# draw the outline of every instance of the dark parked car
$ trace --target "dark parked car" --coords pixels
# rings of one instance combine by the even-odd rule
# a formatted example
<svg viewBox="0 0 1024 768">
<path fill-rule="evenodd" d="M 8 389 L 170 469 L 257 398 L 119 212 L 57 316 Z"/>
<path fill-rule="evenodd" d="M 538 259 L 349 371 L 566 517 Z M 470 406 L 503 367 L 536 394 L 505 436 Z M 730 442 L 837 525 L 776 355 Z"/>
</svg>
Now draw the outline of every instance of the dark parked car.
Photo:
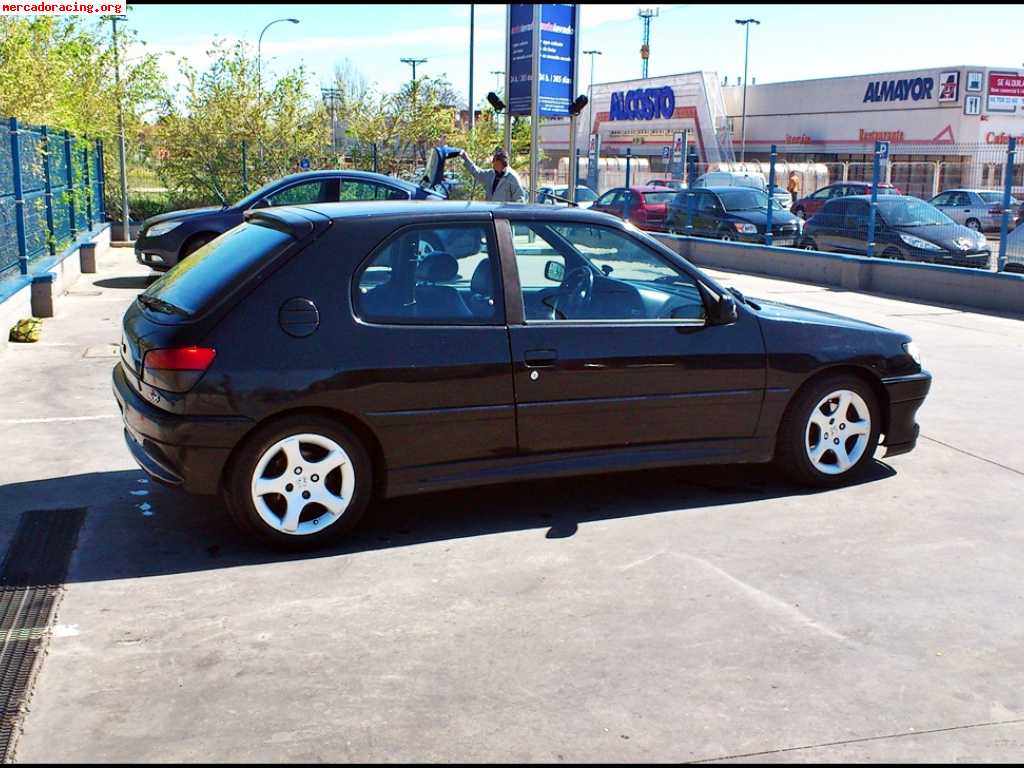
<svg viewBox="0 0 1024 768">
<path fill-rule="evenodd" d="M 836 198 L 870 194 L 871 190 L 871 183 L 862 181 L 847 181 L 834 183 L 821 188 L 806 197 L 800 198 L 792 205 L 791 211 L 802 219 L 806 219 L 818 212 L 828 200 Z M 902 193 L 899 189 L 891 184 L 879 183 L 878 188 L 878 195 L 898 195 Z"/>
<path fill-rule="evenodd" d="M 202 208 L 170 212 L 152 217 L 144 222 L 135 243 L 136 261 L 159 271 L 165 271 L 220 235 L 241 223 L 246 210 L 275 206 L 297 205 L 321 202 L 426 199 L 443 199 L 442 195 L 398 178 L 369 172 L 328 170 L 294 174 L 272 182 L 230 206 Z"/>
<path fill-rule="evenodd" d="M 644 186 L 627 188 L 621 187 L 610 189 L 591 204 L 591 210 L 606 213 L 631 222 L 640 229 L 652 231 L 665 231 L 665 221 L 668 204 L 676 193 L 670 188 Z"/>
<path fill-rule="evenodd" d="M 908 336 L 851 319 L 745 297 L 723 287 L 667 247 L 612 216 L 547 205 L 389 202 L 264 209 L 247 213 L 246 222 L 152 284 L 124 314 L 121 359 L 113 371 L 113 389 L 123 414 L 125 440 L 138 463 L 155 479 L 197 494 L 222 494 L 233 517 L 246 530 L 273 544 L 299 549 L 336 539 L 355 525 L 370 499 L 514 480 L 692 464 L 777 461 L 798 482 L 833 487 L 862 472 L 881 441 L 892 455 L 912 450 L 919 432 L 914 417 L 932 381 Z"/>
<path fill-rule="evenodd" d="M 991 259 L 991 249 L 983 234 L 958 224 L 929 203 L 910 196 L 887 196 L 878 198 L 877 207 L 874 255 L 892 259 L 930 262 L 987 269 Z M 830 200 L 821 211 L 805 223 L 802 244 L 803 248 L 865 255 L 867 251 L 870 196 L 860 196 Z"/>
<path fill-rule="evenodd" d="M 715 237 L 723 240 L 756 243 L 766 243 L 767 219 L 769 196 L 760 190 L 741 186 L 727 186 L 695 189 L 679 192 L 670 204 L 666 224 L 669 232 L 690 234 L 700 237 Z M 801 222 L 776 201 L 771 199 L 773 246 L 797 246 L 800 233 Z M 687 230 L 688 210 L 693 230 Z"/>
</svg>

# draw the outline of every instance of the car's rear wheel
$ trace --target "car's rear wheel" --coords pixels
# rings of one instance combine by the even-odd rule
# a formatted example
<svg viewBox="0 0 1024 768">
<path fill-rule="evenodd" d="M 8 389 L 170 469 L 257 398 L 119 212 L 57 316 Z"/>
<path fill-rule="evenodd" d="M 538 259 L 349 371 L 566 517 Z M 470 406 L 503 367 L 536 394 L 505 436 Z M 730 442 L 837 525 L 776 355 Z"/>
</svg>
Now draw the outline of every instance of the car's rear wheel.
<svg viewBox="0 0 1024 768">
<path fill-rule="evenodd" d="M 252 434 L 239 449 L 228 470 L 225 501 L 231 514 L 242 530 L 276 547 L 293 550 L 311 549 L 333 543 L 353 529 L 364 513 L 372 491 L 372 466 L 366 451 L 355 436 L 341 424 L 320 415 L 298 415 L 268 425 Z"/>
<path fill-rule="evenodd" d="M 803 389 L 789 406 L 779 430 L 776 461 L 780 469 L 797 483 L 818 487 L 832 487 L 857 477 L 871 461 L 878 443 L 881 420 L 877 395 L 867 383 L 855 375 L 839 374 L 821 378 Z"/>
</svg>

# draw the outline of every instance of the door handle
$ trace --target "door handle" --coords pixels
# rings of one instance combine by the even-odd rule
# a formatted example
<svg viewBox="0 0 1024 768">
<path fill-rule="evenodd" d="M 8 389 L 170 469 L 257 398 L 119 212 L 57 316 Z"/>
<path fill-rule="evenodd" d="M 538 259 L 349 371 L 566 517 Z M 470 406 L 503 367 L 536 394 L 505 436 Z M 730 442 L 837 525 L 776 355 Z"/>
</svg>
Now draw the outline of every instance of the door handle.
<svg viewBox="0 0 1024 768">
<path fill-rule="evenodd" d="M 529 350 L 524 353 L 524 362 L 528 368 L 544 367 L 553 366 L 557 358 L 557 354 L 555 350 Z"/>
</svg>

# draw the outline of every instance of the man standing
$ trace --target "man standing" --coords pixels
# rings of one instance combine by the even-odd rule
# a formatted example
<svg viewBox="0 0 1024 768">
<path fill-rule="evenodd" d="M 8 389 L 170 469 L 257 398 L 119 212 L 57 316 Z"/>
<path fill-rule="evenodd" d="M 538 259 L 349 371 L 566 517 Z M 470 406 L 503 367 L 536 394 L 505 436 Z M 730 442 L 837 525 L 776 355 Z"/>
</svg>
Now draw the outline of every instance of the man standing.
<svg viewBox="0 0 1024 768">
<path fill-rule="evenodd" d="M 492 169 L 484 170 L 476 166 L 470 159 L 464 150 L 460 153 L 466 169 L 484 189 L 487 201 L 522 203 L 526 201 L 526 194 L 517 175 L 508 165 L 508 157 L 503 148 L 499 147 L 495 151 L 492 158 Z"/>
<path fill-rule="evenodd" d="M 791 195 L 792 200 L 790 205 L 795 204 L 799 196 L 800 188 L 800 180 L 797 172 L 794 170 L 790 172 L 787 188 L 787 190 Z"/>
</svg>

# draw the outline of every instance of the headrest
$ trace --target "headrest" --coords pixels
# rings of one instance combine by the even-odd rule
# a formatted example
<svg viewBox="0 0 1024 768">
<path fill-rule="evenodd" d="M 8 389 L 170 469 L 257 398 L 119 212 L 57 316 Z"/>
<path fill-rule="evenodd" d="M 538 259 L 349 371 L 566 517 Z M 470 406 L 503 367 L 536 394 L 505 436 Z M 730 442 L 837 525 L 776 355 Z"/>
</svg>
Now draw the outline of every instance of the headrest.
<svg viewBox="0 0 1024 768">
<path fill-rule="evenodd" d="M 446 252 L 433 252 L 424 258 L 419 264 L 417 270 L 417 278 L 427 282 L 445 282 L 454 279 L 458 274 L 459 269 L 457 259 Z"/>
<path fill-rule="evenodd" d="M 471 291 L 475 294 L 487 296 L 491 296 L 493 288 L 493 275 L 491 265 L 488 258 L 484 258 L 475 269 L 471 279 Z"/>
</svg>

